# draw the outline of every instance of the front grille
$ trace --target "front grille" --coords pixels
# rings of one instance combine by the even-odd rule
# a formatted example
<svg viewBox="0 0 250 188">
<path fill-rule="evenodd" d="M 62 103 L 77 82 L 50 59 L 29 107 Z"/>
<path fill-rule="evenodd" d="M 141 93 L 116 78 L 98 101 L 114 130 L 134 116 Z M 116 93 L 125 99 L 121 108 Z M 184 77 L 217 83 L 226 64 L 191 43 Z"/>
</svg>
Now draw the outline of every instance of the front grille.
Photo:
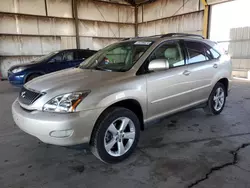
<svg viewBox="0 0 250 188">
<path fill-rule="evenodd" d="M 37 92 L 29 90 L 24 87 L 23 86 L 19 94 L 19 102 L 20 102 L 26 105 L 29 105 L 33 103 L 40 97 L 44 94 Z"/>
</svg>

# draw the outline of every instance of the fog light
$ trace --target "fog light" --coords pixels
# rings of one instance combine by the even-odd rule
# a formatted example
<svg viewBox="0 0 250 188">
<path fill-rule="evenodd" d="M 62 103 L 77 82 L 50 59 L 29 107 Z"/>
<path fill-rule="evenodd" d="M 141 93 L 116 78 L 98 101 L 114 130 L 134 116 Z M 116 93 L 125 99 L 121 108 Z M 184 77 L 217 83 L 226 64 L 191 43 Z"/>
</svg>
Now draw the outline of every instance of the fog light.
<svg viewBox="0 0 250 188">
<path fill-rule="evenodd" d="M 54 131 L 50 132 L 50 136 L 53 137 L 61 138 L 68 137 L 69 137 L 73 134 L 74 130 L 70 129 L 71 130 L 66 130 Z"/>
</svg>

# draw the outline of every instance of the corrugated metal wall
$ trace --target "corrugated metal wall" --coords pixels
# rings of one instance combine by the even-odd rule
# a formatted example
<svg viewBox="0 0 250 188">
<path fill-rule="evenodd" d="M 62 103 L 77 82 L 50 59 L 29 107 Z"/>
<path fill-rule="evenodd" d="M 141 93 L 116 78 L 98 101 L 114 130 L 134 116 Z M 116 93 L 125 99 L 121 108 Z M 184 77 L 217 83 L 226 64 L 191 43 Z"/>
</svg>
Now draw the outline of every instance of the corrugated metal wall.
<svg viewBox="0 0 250 188">
<path fill-rule="evenodd" d="M 203 14 L 204 6 L 201 0 L 158 0 L 153 3 L 143 5 L 139 7 L 138 12 L 138 20 L 139 24 L 138 28 L 139 36 L 147 36 L 152 35 L 163 34 L 171 32 L 182 32 L 198 34 L 202 34 L 203 26 Z M 207 3 L 210 5 L 228 1 L 231 0 L 207 0 Z"/>
<path fill-rule="evenodd" d="M 76 34 L 73 15 L 72 4 L 72 0 L 1 0 L 0 13 L 0 70 L 3 76 L 6 77 L 6 72 L 10 66 L 20 63 L 25 63 L 36 57 L 47 53 L 54 50 L 70 48 L 76 48 Z M 109 44 L 117 41 L 125 37 L 131 37 L 135 36 L 135 8 L 128 5 L 127 1 L 121 0 L 100 0 L 77 0 L 77 6 L 79 21 L 80 48 L 100 49 Z M 203 16 L 203 8 L 202 0 L 158 0 L 138 7 L 138 32 L 139 36 L 145 36 L 161 34 L 172 32 L 182 32 L 202 34 Z M 206 0 L 210 4 L 218 3 L 229 0 Z"/>
<path fill-rule="evenodd" d="M 72 0 L 1 0 L 0 13 L 0 70 L 4 78 L 6 78 L 8 69 L 14 64 L 25 63 L 37 57 L 48 53 L 55 50 L 71 48 L 76 48 L 76 38 L 75 23 L 72 11 Z M 135 19 L 135 12 L 134 7 L 130 6 L 124 1 L 118 1 L 122 4 L 96 1 L 92 0 L 78 0 L 77 8 L 78 10 L 79 24 L 80 46 L 82 48 L 99 49 L 109 44 L 126 37 L 133 37 L 135 34 L 135 29 L 134 25 Z"/>
<path fill-rule="evenodd" d="M 175 32 L 181 32 L 197 34 L 202 34 L 203 12 L 201 11 L 202 12 L 197 12 L 189 14 L 168 18 L 161 20 L 148 22 L 141 24 L 139 24 L 139 35 L 141 36 L 145 36 L 161 34 Z"/>
<path fill-rule="evenodd" d="M 203 8 L 202 4 L 200 0 L 185 0 L 187 1 L 179 0 L 158 0 L 156 2 L 144 5 L 139 7 L 138 12 L 138 18 L 139 24 L 138 28 L 139 36 L 145 36 L 161 34 L 172 32 L 184 32 L 189 33 L 202 34 L 203 16 Z"/>
<path fill-rule="evenodd" d="M 250 0 L 239 0 L 235 1 L 224 3 L 212 6 L 211 15 L 211 19 L 210 38 L 219 42 L 228 51 L 231 56 L 233 64 L 233 76 L 248 78 L 248 72 L 250 69 L 250 27 L 249 12 Z"/>
</svg>

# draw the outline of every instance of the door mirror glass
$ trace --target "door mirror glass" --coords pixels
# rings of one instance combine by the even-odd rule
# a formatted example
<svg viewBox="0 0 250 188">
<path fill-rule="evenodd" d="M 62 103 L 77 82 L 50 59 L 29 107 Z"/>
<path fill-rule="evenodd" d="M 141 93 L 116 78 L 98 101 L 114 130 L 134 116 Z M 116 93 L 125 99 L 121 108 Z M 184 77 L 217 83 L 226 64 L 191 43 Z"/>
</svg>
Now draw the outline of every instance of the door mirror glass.
<svg viewBox="0 0 250 188">
<path fill-rule="evenodd" d="M 150 62 L 148 67 L 149 71 L 157 71 L 169 69 L 169 64 L 168 60 L 164 59 L 157 59 L 153 60 Z"/>
</svg>

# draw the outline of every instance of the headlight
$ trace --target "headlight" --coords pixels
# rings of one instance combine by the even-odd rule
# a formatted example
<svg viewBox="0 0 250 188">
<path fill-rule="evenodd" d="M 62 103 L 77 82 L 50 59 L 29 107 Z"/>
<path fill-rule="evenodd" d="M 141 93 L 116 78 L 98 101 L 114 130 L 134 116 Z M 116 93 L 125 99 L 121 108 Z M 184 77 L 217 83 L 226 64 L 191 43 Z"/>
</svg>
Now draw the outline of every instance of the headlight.
<svg viewBox="0 0 250 188">
<path fill-rule="evenodd" d="M 75 112 L 76 108 L 81 101 L 91 92 L 89 91 L 86 91 L 82 92 L 76 92 L 64 94 L 58 96 L 52 99 L 46 103 L 43 107 L 43 111 L 56 112 Z"/>
<path fill-rule="evenodd" d="M 12 70 L 13 73 L 17 73 L 22 71 L 25 70 L 25 67 L 18 67 L 20 68 L 16 68 Z"/>
</svg>

